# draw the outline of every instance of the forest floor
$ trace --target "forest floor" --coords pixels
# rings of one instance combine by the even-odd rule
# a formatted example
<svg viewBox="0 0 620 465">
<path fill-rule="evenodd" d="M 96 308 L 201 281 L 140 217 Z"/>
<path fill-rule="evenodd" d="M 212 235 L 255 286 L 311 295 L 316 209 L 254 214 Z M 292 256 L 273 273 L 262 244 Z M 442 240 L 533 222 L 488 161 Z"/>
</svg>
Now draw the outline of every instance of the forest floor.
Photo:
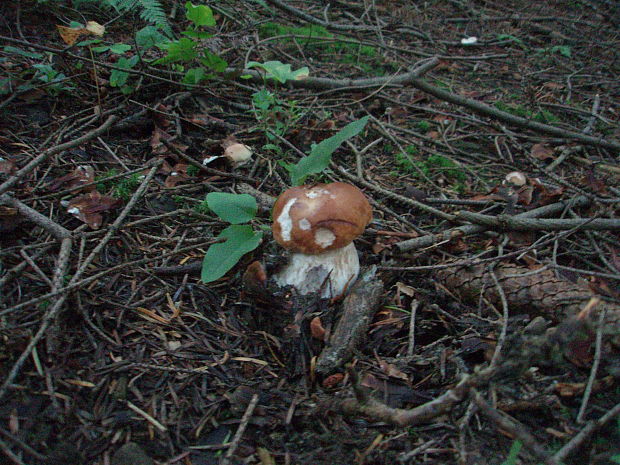
<svg viewBox="0 0 620 465">
<path fill-rule="evenodd" d="M 262 464 L 620 464 L 620 218 L 620 14 L 612 2 L 555 1 L 545 2 L 430 1 L 211 1 L 215 22 L 201 28 L 211 34 L 198 37 L 181 2 L 162 2 L 173 34 L 199 46 L 183 62 L 154 63 L 166 53 L 148 42 L 165 39 L 141 19 L 139 8 L 123 12 L 98 8 L 91 2 L 4 0 L 0 8 L 0 463 L 33 465 Z M 356 244 L 364 270 L 375 270 L 368 283 L 351 289 L 351 297 L 331 301 L 275 288 L 252 263 L 261 262 L 269 277 L 287 255 L 271 236 L 270 205 L 291 183 L 291 168 L 317 144 L 366 116 L 365 129 L 335 150 L 329 164 L 307 178 L 308 183 L 342 181 L 359 186 L 373 205 L 373 219 Z M 201 260 L 229 224 L 205 197 L 212 192 L 249 194 L 259 201 L 239 229 L 262 241 L 248 254 L 233 246 L 215 258 L 232 269 L 210 283 L 201 281 Z M 250 64 L 274 61 L 308 70 L 308 77 L 279 83 Z M 104 37 L 82 35 L 73 46 L 69 28 L 89 21 L 107 26 Z M 254 152 L 248 163 L 235 165 L 221 155 L 236 141 Z M 342 314 L 358 329 L 336 341 Z M 342 356 L 327 364 L 325 352 L 339 343 Z M 200 81 L 205 67 L 229 66 Z"/>
</svg>

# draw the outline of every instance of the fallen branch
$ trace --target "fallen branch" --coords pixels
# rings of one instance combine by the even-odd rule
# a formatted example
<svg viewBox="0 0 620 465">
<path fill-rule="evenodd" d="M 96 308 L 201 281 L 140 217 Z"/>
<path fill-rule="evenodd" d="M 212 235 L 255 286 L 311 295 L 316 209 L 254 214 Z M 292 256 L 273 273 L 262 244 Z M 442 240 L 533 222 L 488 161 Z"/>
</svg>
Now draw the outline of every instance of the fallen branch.
<svg viewBox="0 0 620 465">
<path fill-rule="evenodd" d="M 569 230 L 577 228 L 581 230 L 620 230 L 620 219 L 591 218 L 567 219 L 554 218 L 552 219 L 531 219 L 507 215 L 506 214 L 494 216 L 465 211 L 460 211 L 456 214 L 458 219 L 500 230 L 525 231 L 554 231 Z"/>
<path fill-rule="evenodd" d="M 436 244 L 448 242 L 454 239 L 461 237 L 482 233 L 488 230 L 487 226 L 479 225 L 463 225 L 435 234 L 431 234 L 408 240 L 397 243 L 396 246 L 400 251 L 409 251 L 432 246 Z M 524 212 L 514 216 L 513 219 L 521 219 L 543 217 L 561 212 L 569 206 L 576 207 L 582 207 L 589 204 L 590 200 L 582 195 L 573 199 L 555 203 Z"/>
<path fill-rule="evenodd" d="M 482 115 L 493 118 L 504 123 L 538 132 L 552 135 L 558 137 L 577 140 L 585 144 L 603 147 L 611 150 L 620 151 L 620 142 L 606 140 L 601 137 L 595 137 L 573 131 L 563 129 L 529 120 L 500 110 L 475 100 L 463 97 L 431 85 L 419 78 L 413 78 L 408 83 L 417 88 L 442 100 L 461 106 L 465 107 Z"/>
</svg>

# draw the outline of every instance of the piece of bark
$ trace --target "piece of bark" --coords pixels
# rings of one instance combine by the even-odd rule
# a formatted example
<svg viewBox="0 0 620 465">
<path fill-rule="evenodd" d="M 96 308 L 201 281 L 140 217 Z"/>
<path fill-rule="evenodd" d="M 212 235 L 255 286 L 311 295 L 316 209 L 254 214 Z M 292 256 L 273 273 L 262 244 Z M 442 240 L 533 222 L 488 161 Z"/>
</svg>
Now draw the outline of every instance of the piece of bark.
<svg viewBox="0 0 620 465">
<path fill-rule="evenodd" d="M 375 277 L 375 271 L 374 267 L 361 276 L 343 302 L 343 312 L 327 345 L 320 354 L 317 362 L 316 371 L 321 374 L 328 374 L 340 367 L 352 357 L 355 351 L 362 343 L 367 333 L 369 325 L 376 311 L 381 299 L 383 290 L 383 282 Z"/>
</svg>

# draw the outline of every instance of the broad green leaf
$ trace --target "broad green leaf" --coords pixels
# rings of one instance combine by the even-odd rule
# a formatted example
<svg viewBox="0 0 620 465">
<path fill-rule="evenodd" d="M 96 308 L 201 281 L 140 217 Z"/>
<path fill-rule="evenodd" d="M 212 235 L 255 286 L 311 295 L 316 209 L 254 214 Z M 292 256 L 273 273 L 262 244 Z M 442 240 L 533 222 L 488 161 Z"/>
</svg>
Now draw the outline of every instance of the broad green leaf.
<svg viewBox="0 0 620 465">
<path fill-rule="evenodd" d="M 100 39 L 90 39 L 86 40 L 80 41 L 76 43 L 76 46 L 82 47 L 90 45 L 97 44 L 101 43 L 103 41 Z"/>
<path fill-rule="evenodd" d="M 110 75 L 110 85 L 113 87 L 120 87 L 124 86 L 128 79 L 129 74 L 121 70 L 113 69 Z M 128 59 L 124 57 L 120 57 L 115 66 L 125 69 L 130 69 L 134 67 L 137 63 L 139 59 L 138 56 L 133 56 Z"/>
<path fill-rule="evenodd" d="M 225 70 L 228 65 L 228 63 L 217 55 L 212 53 L 208 51 L 203 51 L 204 57 L 199 60 L 205 66 L 217 72 L 221 72 Z"/>
<path fill-rule="evenodd" d="M 206 78 L 206 74 L 204 68 L 192 68 L 187 71 L 183 79 L 183 83 L 187 84 L 196 85 Z"/>
<path fill-rule="evenodd" d="M 28 58 L 39 59 L 43 58 L 43 54 L 27 51 L 16 47 L 10 46 L 5 46 L 3 49 L 4 52 L 23 56 Z"/>
<path fill-rule="evenodd" d="M 319 173 L 325 169 L 330 163 L 333 152 L 345 141 L 359 134 L 364 128 L 368 121 L 369 115 L 349 124 L 333 136 L 312 147 L 310 155 L 301 159 L 298 163 L 289 168 L 292 185 L 297 186 L 301 185 L 309 175 Z"/>
<path fill-rule="evenodd" d="M 266 73 L 266 77 L 275 79 L 281 83 L 285 83 L 289 80 L 296 80 L 306 78 L 309 74 L 309 70 L 306 66 L 295 71 L 292 71 L 290 64 L 285 64 L 279 61 L 269 61 L 264 63 L 254 62 L 248 62 L 247 67 L 251 68 L 255 67 L 263 69 Z"/>
<path fill-rule="evenodd" d="M 156 61 L 155 64 L 165 64 L 177 62 L 188 62 L 193 60 L 197 57 L 197 53 L 196 49 L 197 43 L 187 38 L 182 38 L 178 40 L 159 44 L 158 47 L 168 52 L 168 55 Z"/>
<path fill-rule="evenodd" d="M 242 256 L 258 247 L 262 238 L 262 232 L 255 232 L 250 225 L 231 225 L 220 233 L 217 239 L 227 239 L 222 243 L 217 243 L 210 246 L 206 253 L 203 261 L 201 277 L 202 282 L 207 283 L 214 281 L 220 278 L 232 268 L 240 260 Z"/>
<path fill-rule="evenodd" d="M 130 45 L 120 43 L 118 44 L 114 44 L 109 47 L 110 52 L 116 54 L 121 55 L 128 51 L 132 48 Z"/>
<path fill-rule="evenodd" d="M 162 34 L 161 34 L 157 28 L 153 26 L 146 26 L 138 31 L 136 34 L 136 41 L 137 45 L 141 47 L 146 49 L 151 48 L 169 40 Z"/>
<path fill-rule="evenodd" d="M 200 39 L 205 39 L 209 38 L 213 36 L 214 35 L 209 32 L 205 31 L 191 30 L 185 30 L 180 33 L 188 37 Z"/>
<path fill-rule="evenodd" d="M 209 208 L 219 216 L 223 220 L 235 224 L 244 223 L 250 221 L 255 217 L 257 210 L 257 203 L 255 198 L 248 194 L 236 194 L 216 192 L 208 193 L 206 198 Z"/>
<path fill-rule="evenodd" d="M 201 5 L 195 6 L 190 2 L 185 3 L 186 13 L 186 18 L 193 22 L 196 27 L 207 26 L 215 26 L 216 24 L 211 8 L 205 5 Z"/>
</svg>

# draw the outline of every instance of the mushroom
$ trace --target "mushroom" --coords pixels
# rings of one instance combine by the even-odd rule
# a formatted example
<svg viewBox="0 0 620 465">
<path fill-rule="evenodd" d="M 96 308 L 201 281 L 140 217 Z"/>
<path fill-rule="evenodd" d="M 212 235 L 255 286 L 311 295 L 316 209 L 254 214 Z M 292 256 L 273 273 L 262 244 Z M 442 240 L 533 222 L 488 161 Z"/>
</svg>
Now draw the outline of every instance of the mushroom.
<svg viewBox="0 0 620 465">
<path fill-rule="evenodd" d="M 252 150 L 247 146 L 243 144 L 239 143 L 235 143 L 225 148 L 224 155 L 227 158 L 234 164 L 237 165 L 245 164 L 251 158 L 252 154 Z"/>
<path fill-rule="evenodd" d="M 520 187 L 524 186 L 527 182 L 527 180 L 526 176 L 522 173 L 518 171 L 508 173 L 505 177 L 505 182 L 515 187 Z"/>
<path fill-rule="evenodd" d="M 302 295 L 320 291 L 323 298 L 340 296 L 357 277 L 359 272 L 359 261 L 357 252 L 352 241 L 362 233 L 372 218 L 372 209 L 364 194 L 355 186 L 340 182 L 294 187 L 285 191 L 276 201 L 273 210 L 273 222 L 272 229 L 275 240 L 281 245 L 293 253 L 289 262 L 274 278 L 280 286 L 291 285 Z"/>
</svg>

